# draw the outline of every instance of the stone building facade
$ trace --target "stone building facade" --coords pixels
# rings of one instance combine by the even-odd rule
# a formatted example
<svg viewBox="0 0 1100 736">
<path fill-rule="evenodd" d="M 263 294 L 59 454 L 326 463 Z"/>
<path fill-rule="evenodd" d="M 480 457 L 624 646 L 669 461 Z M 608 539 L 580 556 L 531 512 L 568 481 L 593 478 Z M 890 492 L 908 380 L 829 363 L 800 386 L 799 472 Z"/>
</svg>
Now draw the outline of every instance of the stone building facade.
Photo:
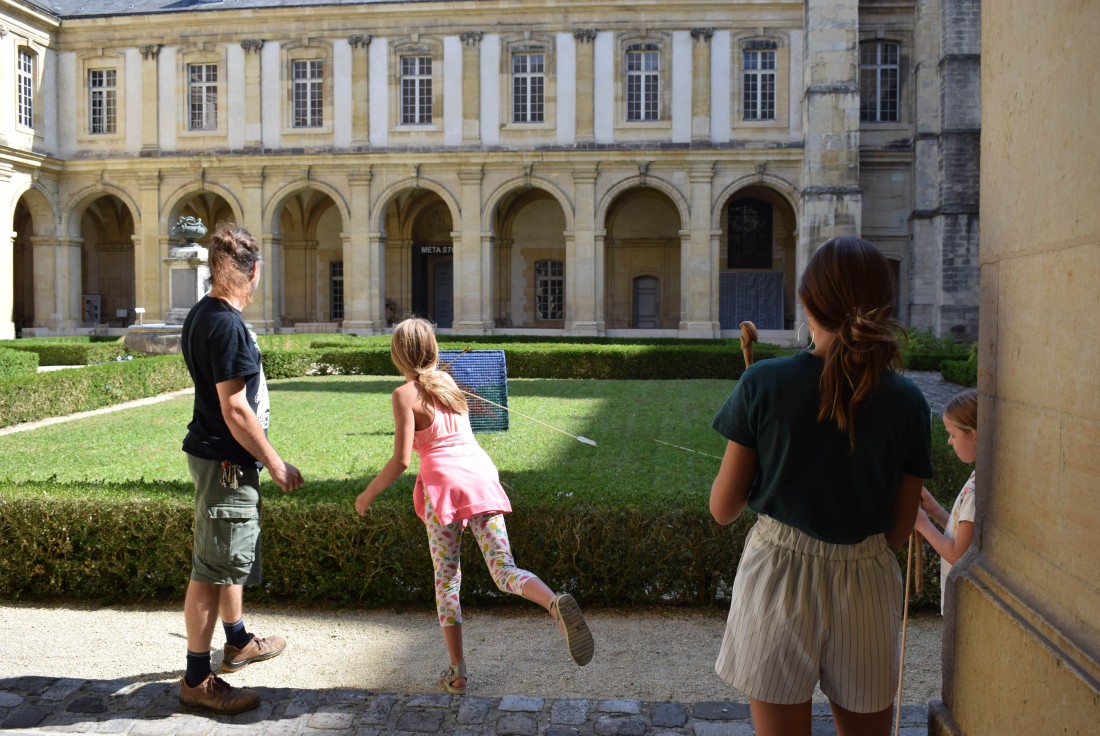
<svg viewBox="0 0 1100 736">
<path fill-rule="evenodd" d="M 0 238 L 0 336 L 72 333 L 130 325 L 139 306 L 146 323 L 162 321 L 173 308 L 170 226 L 181 216 L 243 224 L 262 240 L 266 263 L 263 292 L 246 314 L 257 331 L 337 329 L 360 334 L 378 333 L 406 313 L 422 313 L 453 332 L 709 337 L 734 333 L 740 320 L 753 319 L 768 341 L 792 340 L 802 319 L 793 293 L 800 270 L 815 246 L 835 234 L 858 233 L 878 244 L 896 265 L 901 319 L 913 326 L 972 340 L 977 333 L 978 275 L 979 0 L 819 0 L 760 3 L 700 0 L 522 3 L 513 0 L 389 2 L 239 0 L 231 4 L 192 0 L 0 0 L 0 91 L 12 104 L 0 106 L 0 221 L 12 221 L 11 235 Z"/>
</svg>

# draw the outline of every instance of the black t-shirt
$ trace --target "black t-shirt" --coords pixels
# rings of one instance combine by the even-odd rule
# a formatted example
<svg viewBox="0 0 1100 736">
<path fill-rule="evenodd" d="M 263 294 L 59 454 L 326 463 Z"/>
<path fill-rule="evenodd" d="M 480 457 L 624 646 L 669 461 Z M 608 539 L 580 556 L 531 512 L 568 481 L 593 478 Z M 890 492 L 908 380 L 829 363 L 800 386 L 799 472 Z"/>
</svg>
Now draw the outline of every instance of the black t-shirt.
<svg viewBox="0 0 1100 736">
<path fill-rule="evenodd" d="M 195 456 L 215 460 L 229 460 L 237 464 L 256 463 L 256 459 L 235 440 L 223 418 L 217 390 L 218 383 L 235 378 L 245 379 L 247 400 L 266 433 L 269 422 L 269 402 L 266 381 L 261 362 L 261 354 L 254 335 L 248 329 L 239 311 L 224 301 L 207 295 L 191 308 L 182 328 L 181 347 L 184 358 L 195 385 L 193 417 L 183 443 L 183 451 Z"/>
<path fill-rule="evenodd" d="M 727 439 L 757 450 L 759 468 L 748 497 L 748 507 L 828 543 L 853 544 L 893 527 L 892 507 L 904 474 L 926 479 L 932 477 L 930 409 L 919 388 L 912 381 L 891 370 L 884 370 L 877 390 L 859 406 L 855 420 L 855 449 L 851 448 L 847 432 L 839 431 L 834 420 L 817 421 L 820 379 L 824 361 L 806 351 L 790 357 L 760 361 L 747 370 L 713 420 L 713 427 Z"/>
</svg>

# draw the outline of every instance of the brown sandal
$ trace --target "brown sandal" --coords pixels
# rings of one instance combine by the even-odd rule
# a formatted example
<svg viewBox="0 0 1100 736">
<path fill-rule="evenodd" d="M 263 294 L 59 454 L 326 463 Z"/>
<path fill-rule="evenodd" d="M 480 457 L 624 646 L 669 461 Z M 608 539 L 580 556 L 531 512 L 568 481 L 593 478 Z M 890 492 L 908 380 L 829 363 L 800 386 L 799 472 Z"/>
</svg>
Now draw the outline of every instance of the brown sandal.
<svg viewBox="0 0 1100 736">
<path fill-rule="evenodd" d="M 439 679 L 440 683 L 447 692 L 458 695 L 464 695 L 468 681 L 465 662 L 456 665 L 450 664 L 441 674 Z M 461 680 L 464 683 L 460 686 L 453 684 Z"/>
</svg>

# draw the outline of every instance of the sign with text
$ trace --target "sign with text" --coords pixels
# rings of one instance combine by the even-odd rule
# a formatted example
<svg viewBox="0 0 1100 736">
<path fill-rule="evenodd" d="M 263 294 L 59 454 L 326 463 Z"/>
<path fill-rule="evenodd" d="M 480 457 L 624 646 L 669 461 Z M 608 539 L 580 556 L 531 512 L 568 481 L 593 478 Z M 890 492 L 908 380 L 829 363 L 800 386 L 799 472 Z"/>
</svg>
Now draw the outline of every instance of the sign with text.
<svg viewBox="0 0 1100 736">
<path fill-rule="evenodd" d="M 425 255 L 449 255 L 453 254 L 453 245 L 421 245 L 419 248 L 419 253 Z"/>
</svg>

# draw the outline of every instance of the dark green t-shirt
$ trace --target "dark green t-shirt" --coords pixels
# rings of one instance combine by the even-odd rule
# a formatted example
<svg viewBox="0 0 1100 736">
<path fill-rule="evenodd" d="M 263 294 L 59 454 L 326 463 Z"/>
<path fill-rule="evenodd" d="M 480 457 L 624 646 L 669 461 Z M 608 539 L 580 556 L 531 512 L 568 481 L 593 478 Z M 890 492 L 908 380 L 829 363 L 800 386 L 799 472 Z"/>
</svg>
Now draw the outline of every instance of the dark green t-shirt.
<svg viewBox="0 0 1100 736">
<path fill-rule="evenodd" d="M 713 427 L 727 439 L 757 451 L 760 466 L 748 497 L 748 507 L 828 543 L 854 544 L 869 536 L 887 531 L 892 525 L 892 506 L 904 474 L 925 478 L 932 478 L 930 409 L 919 388 L 912 381 L 891 370 L 884 371 L 877 390 L 859 406 L 855 420 L 855 449 L 851 448 L 847 433 L 840 431 L 832 420 L 817 422 L 818 386 L 824 362 L 807 351 L 789 357 L 758 362 L 747 370 L 713 420 Z"/>
</svg>

